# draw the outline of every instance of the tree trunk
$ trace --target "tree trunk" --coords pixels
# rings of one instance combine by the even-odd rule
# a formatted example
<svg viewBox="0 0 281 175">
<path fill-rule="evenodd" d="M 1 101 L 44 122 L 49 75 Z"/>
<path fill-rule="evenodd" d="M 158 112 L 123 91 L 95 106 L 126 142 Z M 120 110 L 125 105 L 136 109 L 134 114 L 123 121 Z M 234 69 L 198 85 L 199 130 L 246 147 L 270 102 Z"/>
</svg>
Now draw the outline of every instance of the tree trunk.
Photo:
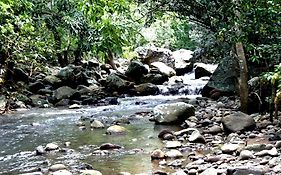
<svg viewBox="0 0 281 175">
<path fill-rule="evenodd" d="M 249 95 L 248 86 L 248 70 L 247 63 L 244 51 L 243 45 L 241 42 L 237 42 L 236 45 L 236 53 L 238 58 L 240 70 L 240 82 L 239 80 L 240 95 L 241 111 L 245 113 L 249 112 L 248 111 L 248 93 Z"/>
<path fill-rule="evenodd" d="M 114 56 L 111 50 L 108 51 L 108 56 L 107 63 L 111 65 L 114 70 L 117 70 L 117 68 L 114 62 Z"/>
</svg>

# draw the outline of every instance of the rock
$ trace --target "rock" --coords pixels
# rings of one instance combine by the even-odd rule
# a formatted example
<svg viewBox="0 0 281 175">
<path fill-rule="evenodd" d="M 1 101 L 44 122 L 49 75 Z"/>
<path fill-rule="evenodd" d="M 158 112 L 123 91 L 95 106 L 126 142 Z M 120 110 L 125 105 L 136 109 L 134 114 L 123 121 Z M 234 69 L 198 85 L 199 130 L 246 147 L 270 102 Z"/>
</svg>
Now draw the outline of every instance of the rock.
<svg viewBox="0 0 281 175">
<path fill-rule="evenodd" d="M 120 172 L 116 175 L 131 175 L 131 173 L 127 172 Z"/>
<path fill-rule="evenodd" d="M 165 82 L 169 80 L 168 76 L 164 75 L 165 74 L 154 73 L 150 73 L 146 75 L 145 74 L 142 78 L 141 76 L 140 83 L 150 83 L 158 85 L 162 85 Z"/>
<path fill-rule="evenodd" d="M 206 143 L 206 142 L 205 138 L 201 135 L 199 131 L 195 129 L 189 137 L 189 139 L 188 137 L 189 142 L 200 143 Z"/>
<path fill-rule="evenodd" d="M 179 170 L 175 172 L 170 175 L 187 175 L 183 170 Z"/>
<path fill-rule="evenodd" d="M 119 145 L 109 143 L 105 143 L 100 146 L 100 150 L 107 150 L 118 149 L 123 148 Z"/>
<path fill-rule="evenodd" d="M 67 108 L 72 109 L 78 109 L 82 107 L 83 106 L 78 104 L 75 104 L 71 105 Z"/>
<path fill-rule="evenodd" d="M 86 70 L 81 66 L 68 65 L 60 70 L 56 76 L 62 80 L 62 84 L 66 86 L 73 87 L 71 88 L 76 88 L 78 84 L 79 85 L 84 85 L 88 86 L 89 84 L 88 80 L 89 78 L 86 74 Z"/>
<path fill-rule="evenodd" d="M 236 113 L 223 117 L 222 120 L 223 127 L 226 132 L 236 132 L 248 130 L 254 129 L 256 125 L 254 119 L 250 116 L 244 113 L 240 112 L 236 112 Z"/>
<path fill-rule="evenodd" d="M 54 91 L 53 95 L 56 101 L 59 101 L 63 99 L 68 99 L 72 97 L 76 91 L 73 89 L 67 86 L 63 86 L 59 88 Z"/>
<path fill-rule="evenodd" d="M 207 169 L 201 173 L 199 174 L 202 175 L 217 175 L 218 173 L 216 169 L 212 168 L 209 168 Z"/>
<path fill-rule="evenodd" d="M 195 114 L 195 110 L 194 106 L 183 102 L 178 102 L 176 103 L 167 104 L 163 104 L 156 106 L 153 110 L 153 111 L 155 118 L 155 122 L 158 124 L 173 124 L 178 123 L 180 124 L 185 121 L 188 117 L 196 115 Z"/>
<path fill-rule="evenodd" d="M 13 71 L 13 80 L 17 82 L 18 81 L 27 82 L 29 81 L 29 77 L 28 75 L 23 69 L 19 68 L 14 68 Z"/>
<path fill-rule="evenodd" d="M 133 79 L 134 81 L 139 82 L 139 81 L 144 75 L 148 73 L 148 68 L 142 63 L 138 61 L 131 61 L 130 65 L 129 65 L 127 70 L 125 74 L 127 76 Z"/>
<path fill-rule="evenodd" d="M 246 150 L 242 150 L 240 153 L 240 159 L 243 160 L 251 159 L 255 158 L 255 157 L 252 151 Z"/>
<path fill-rule="evenodd" d="M 121 75 L 120 75 L 116 73 L 111 73 L 111 74 L 107 76 L 106 80 L 105 85 L 108 90 L 112 92 L 114 91 L 119 92 L 124 92 L 131 88 L 131 83 L 128 81 L 122 78 Z"/>
<path fill-rule="evenodd" d="M 171 140 L 175 138 L 174 133 L 173 131 L 166 129 L 162 130 L 158 135 L 158 138 L 165 140 Z"/>
<path fill-rule="evenodd" d="M 120 134 L 125 134 L 127 132 L 126 128 L 123 127 L 118 125 L 112 125 L 114 126 L 110 126 L 107 130 L 106 133 L 111 135 Z"/>
<path fill-rule="evenodd" d="M 52 175 L 72 175 L 72 173 L 67 170 L 58 170 L 60 171 L 56 171 L 52 173 L 50 174 Z"/>
<path fill-rule="evenodd" d="M 155 62 L 151 63 L 151 66 L 155 67 L 155 69 L 156 67 L 158 71 L 165 75 L 169 77 L 175 76 L 176 75 L 176 71 L 172 68 L 161 62 Z"/>
<path fill-rule="evenodd" d="M 156 150 L 154 150 L 151 155 L 151 159 L 153 160 L 154 159 L 164 159 L 166 156 L 164 152 L 162 150 L 158 149 Z"/>
<path fill-rule="evenodd" d="M 220 95 L 230 95 L 240 91 L 238 91 L 238 89 L 239 65 L 237 59 L 233 59 L 229 57 L 225 57 L 221 62 L 210 78 L 207 84 L 203 88 L 201 93 L 203 97 L 211 97 L 212 93 L 210 92 L 215 89 L 219 92 L 220 92 Z"/>
<path fill-rule="evenodd" d="M 46 151 L 50 151 L 59 149 L 59 146 L 57 144 L 53 143 L 48 143 L 45 147 L 45 148 Z"/>
<path fill-rule="evenodd" d="M 236 151 L 237 151 L 240 146 L 237 144 L 224 144 L 221 148 L 222 152 L 228 154 L 230 154 Z"/>
<path fill-rule="evenodd" d="M 96 170 L 81 170 L 80 173 L 80 175 L 102 175 L 102 173 Z"/>
<path fill-rule="evenodd" d="M 6 98 L 4 95 L 1 95 L 0 98 L 0 111 L 4 110 L 2 111 L 4 111 L 8 100 Z"/>
<path fill-rule="evenodd" d="M 182 143 L 179 141 L 167 141 L 165 145 L 165 147 L 169 149 L 178 148 L 182 146 Z"/>
<path fill-rule="evenodd" d="M 255 153 L 255 156 L 268 156 L 266 155 L 273 156 L 278 156 L 278 152 L 276 148 L 275 147 L 270 150 L 263 150 L 259 152 Z"/>
<path fill-rule="evenodd" d="M 46 153 L 46 152 L 45 148 L 41 145 L 37 147 L 36 146 L 35 152 L 36 150 L 36 155 L 42 155 Z"/>
<path fill-rule="evenodd" d="M 221 127 L 217 125 L 215 125 L 211 127 L 207 130 L 208 133 L 213 134 L 217 134 L 222 132 L 223 131 Z"/>
<path fill-rule="evenodd" d="M 168 66 L 174 68 L 175 66 L 175 61 L 172 53 L 169 49 L 159 48 L 153 46 L 151 47 L 139 47 L 135 49 L 136 53 L 137 53 L 139 58 L 143 63 L 151 65 L 150 64 L 150 63 L 158 61 L 162 62 Z"/>
<path fill-rule="evenodd" d="M 234 167 L 234 168 L 232 167 L 227 169 L 227 175 L 262 175 L 266 172 L 265 171 L 263 167 L 259 167 L 255 166 L 256 167 L 241 166 L 243 167 Z"/>
<path fill-rule="evenodd" d="M 247 145 L 245 148 L 245 149 L 253 151 L 261 151 L 266 149 L 266 145 L 264 144 L 250 144 L 252 145 Z"/>
<path fill-rule="evenodd" d="M 28 173 L 18 174 L 21 175 L 43 175 L 43 173 L 41 172 L 30 172 L 32 173 Z"/>
<path fill-rule="evenodd" d="M 144 96 L 151 95 L 155 95 L 159 94 L 159 88 L 155 85 L 150 83 L 146 83 L 144 84 L 136 85 L 135 87 L 136 95 Z"/>
<path fill-rule="evenodd" d="M 277 148 L 281 148 L 281 141 L 277 141 L 275 144 L 276 149 Z"/>
<path fill-rule="evenodd" d="M 62 83 L 61 79 L 60 79 L 57 77 L 53 75 L 47 75 L 43 80 L 44 83 L 52 86 L 56 88 L 58 88 L 61 84 Z"/>
<path fill-rule="evenodd" d="M 68 106 L 70 102 L 70 99 L 62 99 L 56 103 L 55 106 L 57 107 L 64 106 Z"/>
<path fill-rule="evenodd" d="M 166 157 L 171 158 L 179 158 L 183 157 L 183 155 L 179 150 L 173 149 L 166 152 Z"/>
<path fill-rule="evenodd" d="M 49 171 L 56 171 L 66 169 L 68 168 L 63 164 L 55 164 L 53 165 L 49 168 Z"/>
<path fill-rule="evenodd" d="M 38 90 L 46 88 L 45 87 L 45 86 L 41 81 L 37 81 L 33 83 L 30 83 L 29 86 L 29 90 L 34 93 L 37 93 L 38 91 Z"/>
<path fill-rule="evenodd" d="M 32 102 L 32 106 L 37 107 L 41 107 L 41 108 L 45 107 L 49 107 L 49 103 L 48 100 L 45 99 L 47 98 L 41 95 L 32 95 L 28 98 L 30 98 Z"/>
<path fill-rule="evenodd" d="M 91 128 L 99 129 L 100 128 L 104 128 L 105 127 L 103 123 L 98 120 L 93 120 L 95 121 L 91 122 Z"/>
<path fill-rule="evenodd" d="M 195 70 L 195 79 L 200 79 L 202 77 L 208 77 L 212 75 L 212 73 L 201 67 L 196 67 Z"/>
<path fill-rule="evenodd" d="M 195 59 L 194 61 L 193 56 L 193 51 L 189 50 L 181 49 L 176 51 L 175 51 L 172 53 L 175 60 L 175 66 L 176 74 L 179 75 L 184 75 L 184 74 L 192 71 Z"/>
</svg>

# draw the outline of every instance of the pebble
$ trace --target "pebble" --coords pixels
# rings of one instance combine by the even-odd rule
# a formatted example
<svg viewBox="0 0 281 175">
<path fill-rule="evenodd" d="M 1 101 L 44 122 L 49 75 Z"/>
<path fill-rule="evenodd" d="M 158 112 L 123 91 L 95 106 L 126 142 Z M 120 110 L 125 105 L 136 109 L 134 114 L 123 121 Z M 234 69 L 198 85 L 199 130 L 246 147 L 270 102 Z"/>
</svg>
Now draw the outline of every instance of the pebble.
<svg viewBox="0 0 281 175">
<path fill-rule="evenodd" d="M 200 143 L 206 143 L 206 141 L 204 137 L 202 136 L 198 130 L 194 130 L 191 135 L 190 135 L 188 140 L 191 142 Z"/>
<path fill-rule="evenodd" d="M 72 173 L 70 171 L 66 170 L 60 170 L 56 171 L 50 174 L 53 175 L 72 175 Z"/>
<path fill-rule="evenodd" d="M 255 158 L 255 157 L 252 151 L 246 150 L 242 150 L 240 153 L 240 159 L 243 160 L 251 159 Z"/>
<path fill-rule="evenodd" d="M 48 143 L 45 147 L 45 148 L 46 151 L 50 151 L 59 149 L 59 146 L 57 144 L 53 143 Z"/>
<path fill-rule="evenodd" d="M 49 169 L 49 171 L 55 171 L 67 169 L 67 167 L 63 164 L 56 164 L 52 165 Z"/>
<path fill-rule="evenodd" d="M 45 148 L 41 145 L 37 147 L 36 146 L 35 152 L 36 150 L 36 155 L 42 155 L 46 153 L 46 152 Z"/>
<path fill-rule="evenodd" d="M 238 144 L 224 144 L 221 148 L 221 149 L 223 153 L 230 154 L 238 150 L 239 146 Z"/>
<path fill-rule="evenodd" d="M 166 156 L 169 158 L 179 158 L 183 157 L 183 155 L 179 150 L 173 149 L 171 150 L 170 150 L 166 152 Z"/>
<path fill-rule="evenodd" d="M 121 134 L 125 134 L 127 132 L 126 128 L 118 125 L 112 125 L 114 126 L 110 126 L 107 130 L 106 133 L 112 135 Z"/>
<path fill-rule="evenodd" d="M 162 150 L 158 149 L 156 150 L 154 150 L 151 155 L 151 159 L 164 159 L 166 156 L 164 152 Z"/>
<path fill-rule="evenodd" d="M 98 120 L 94 120 L 91 124 L 91 128 L 97 129 L 101 129 L 105 127 L 103 123 Z"/>
<path fill-rule="evenodd" d="M 182 143 L 179 141 L 167 141 L 165 145 L 165 147 L 169 149 L 178 148 L 182 146 Z"/>
</svg>

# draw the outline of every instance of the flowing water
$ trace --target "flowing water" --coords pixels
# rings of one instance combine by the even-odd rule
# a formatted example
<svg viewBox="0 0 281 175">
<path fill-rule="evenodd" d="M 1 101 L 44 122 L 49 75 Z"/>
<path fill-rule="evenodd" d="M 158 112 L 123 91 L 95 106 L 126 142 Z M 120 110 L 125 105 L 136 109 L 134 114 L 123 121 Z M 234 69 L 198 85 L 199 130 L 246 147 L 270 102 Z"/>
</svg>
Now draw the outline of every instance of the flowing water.
<svg viewBox="0 0 281 175">
<path fill-rule="evenodd" d="M 80 109 L 73 110 L 62 108 L 40 109 L 34 109 L 19 111 L 9 115 L 0 117 L 0 174 L 17 174 L 38 171 L 46 172 L 48 167 L 53 164 L 62 163 L 66 165 L 72 172 L 76 173 L 78 169 L 83 169 L 90 165 L 90 166 L 106 175 L 113 175 L 123 171 L 129 172 L 133 174 L 140 173 L 150 173 L 160 168 L 150 161 L 150 154 L 152 150 L 163 147 L 162 143 L 157 137 L 158 133 L 169 126 L 156 125 L 148 120 L 149 118 L 148 114 L 156 105 L 175 101 L 181 98 L 195 98 L 190 95 L 166 96 L 160 95 L 158 96 L 120 98 L 118 105 L 105 106 L 95 107 L 87 106 Z M 82 129 L 76 125 L 82 118 L 96 118 L 109 124 L 114 120 L 122 118 L 128 118 L 132 124 L 122 125 L 128 130 L 128 134 L 115 136 L 105 134 L 106 129 L 100 129 L 90 130 L 90 121 L 85 121 L 86 125 L 86 129 Z M 44 146 L 51 142 L 56 143 L 61 147 L 60 151 L 39 156 L 35 154 L 36 147 L 40 145 Z M 104 143 L 113 143 L 122 146 L 122 149 L 116 151 L 101 152 L 97 152 L 99 146 Z M 206 82 L 199 81 L 195 88 L 201 88 Z M 170 126 L 172 130 L 179 130 L 179 126 Z M 69 147 L 64 146 L 65 141 L 71 143 Z M 191 87 L 189 92 L 194 89 L 194 85 L 186 85 Z"/>
</svg>

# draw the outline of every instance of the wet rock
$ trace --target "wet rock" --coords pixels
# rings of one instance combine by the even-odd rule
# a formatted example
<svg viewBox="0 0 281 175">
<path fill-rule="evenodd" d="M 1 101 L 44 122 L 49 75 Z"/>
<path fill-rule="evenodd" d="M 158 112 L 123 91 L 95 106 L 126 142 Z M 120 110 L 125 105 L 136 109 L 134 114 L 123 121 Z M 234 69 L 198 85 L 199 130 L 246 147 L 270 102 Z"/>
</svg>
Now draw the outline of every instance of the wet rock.
<svg viewBox="0 0 281 175">
<path fill-rule="evenodd" d="M 223 117 L 222 119 L 222 123 L 225 131 L 228 132 L 236 132 L 248 130 L 251 130 L 255 128 L 255 123 L 254 119 L 250 116 L 246 114 L 241 112 L 239 112 Z"/>
<path fill-rule="evenodd" d="M 157 159 L 164 159 L 166 156 L 164 152 L 162 150 L 158 149 L 156 150 L 154 150 L 151 155 L 151 158 L 152 160 Z"/>
<path fill-rule="evenodd" d="M 169 124 L 180 123 L 180 124 L 185 121 L 188 117 L 196 115 L 195 114 L 195 110 L 194 106 L 183 102 L 177 102 L 179 103 L 166 104 L 162 104 L 155 107 L 153 111 L 155 118 L 155 122 L 159 124 Z"/>
<path fill-rule="evenodd" d="M 171 140 L 175 138 L 174 133 L 173 131 L 167 129 L 163 129 L 158 135 L 158 138 L 165 140 Z"/>
<path fill-rule="evenodd" d="M 209 168 L 207 169 L 201 173 L 199 174 L 202 175 L 217 175 L 218 173 L 216 169 L 214 168 Z"/>
<path fill-rule="evenodd" d="M 245 148 L 245 149 L 253 151 L 261 151 L 266 149 L 266 145 L 264 144 L 250 144 L 252 145 L 247 145 Z"/>
<path fill-rule="evenodd" d="M 190 142 L 199 143 L 206 143 L 206 141 L 204 137 L 202 136 L 198 130 L 194 129 L 194 130 L 191 135 L 190 135 L 188 139 Z"/>
<path fill-rule="evenodd" d="M 134 80 L 138 82 L 142 76 L 143 77 L 146 74 L 148 73 L 148 67 L 147 67 L 142 63 L 138 61 L 132 61 L 129 65 L 127 70 L 125 74 L 126 75 Z"/>
<path fill-rule="evenodd" d="M 52 165 L 49 169 L 49 171 L 55 171 L 67 169 L 67 167 L 63 164 L 56 164 Z"/>
<path fill-rule="evenodd" d="M 46 151 L 50 151 L 59 149 L 59 146 L 57 144 L 53 143 L 48 143 L 45 147 L 45 148 Z"/>
<path fill-rule="evenodd" d="M 113 91 L 120 92 L 124 92 L 130 89 L 131 87 L 131 83 L 123 78 L 122 76 L 116 73 L 111 73 L 106 79 L 105 85 L 108 90 L 112 92 Z"/>
<path fill-rule="evenodd" d="M 46 153 L 46 152 L 45 148 L 41 145 L 37 147 L 36 146 L 35 152 L 36 150 L 36 155 L 42 155 Z"/>
<path fill-rule="evenodd" d="M 119 145 L 118 145 L 110 143 L 105 143 L 101 145 L 99 149 L 102 150 L 107 150 L 118 149 L 123 148 Z"/>
<path fill-rule="evenodd" d="M 222 152 L 228 154 L 230 154 L 236 151 L 237 151 L 240 146 L 237 144 L 224 144 L 221 148 Z"/>
<path fill-rule="evenodd" d="M 276 149 L 281 148 L 281 141 L 277 141 L 275 144 L 275 147 L 278 148 Z"/>
<path fill-rule="evenodd" d="M 100 128 L 104 128 L 105 127 L 103 123 L 98 120 L 93 120 L 95 121 L 91 122 L 91 128 L 100 129 Z"/>
<path fill-rule="evenodd" d="M 169 158 L 179 158 L 183 157 L 183 155 L 179 150 L 173 149 L 171 150 L 170 150 L 166 152 L 166 156 Z"/>
<path fill-rule="evenodd" d="M 168 175 L 168 173 L 160 170 L 156 170 L 158 171 L 153 172 L 153 175 Z"/>
<path fill-rule="evenodd" d="M 221 160 L 221 156 L 217 155 L 211 155 L 213 156 L 208 156 L 204 159 L 207 163 L 208 162 L 212 163 L 217 162 Z"/>
<path fill-rule="evenodd" d="M 212 75 L 212 73 L 210 71 L 203 67 L 199 65 L 197 65 L 195 69 L 195 79 L 199 79 L 199 78 L 207 76 L 208 77 Z"/>
<path fill-rule="evenodd" d="M 184 75 L 184 74 L 192 71 L 195 60 L 194 58 L 193 60 L 193 51 L 189 50 L 181 49 L 173 52 L 173 56 L 175 60 L 175 66 L 176 74 L 179 75 Z"/>
<path fill-rule="evenodd" d="M 55 100 L 59 101 L 63 99 L 67 99 L 73 96 L 76 91 L 73 89 L 67 86 L 63 86 L 55 90 L 53 95 L 55 99 Z"/>
<path fill-rule="evenodd" d="M 251 159 L 255 158 L 255 157 L 252 151 L 246 150 L 242 150 L 240 153 L 240 159 L 243 160 Z"/>
<path fill-rule="evenodd" d="M 150 83 L 158 85 L 162 85 L 165 82 L 169 80 L 168 76 L 164 75 L 165 74 L 154 73 L 150 73 L 146 75 L 145 75 L 140 79 L 140 83 Z"/>
<path fill-rule="evenodd" d="M 30 172 L 32 173 L 28 173 L 20 174 L 21 175 L 43 175 L 43 173 L 41 172 Z"/>
<path fill-rule="evenodd" d="M 131 175 L 131 173 L 127 172 L 120 172 L 116 175 Z"/>
<path fill-rule="evenodd" d="M 72 175 L 72 173 L 67 170 L 60 170 L 56 171 L 50 174 L 53 175 Z"/>
<path fill-rule="evenodd" d="M 182 143 L 179 141 L 167 141 L 165 145 L 165 147 L 169 149 L 178 148 L 182 146 Z"/>
<path fill-rule="evenodd" d="M 120 134 L 125 134 L 127 132 L 126 128 L 123 127 L 118 125 L 112 125 L 114 126 L 110 126 L 107 130 L 106 133 L 111 135 Z"/>
<path fill-rule="evenodd" d="M 102 175 L 102 173 L 96 170 L 81 170 L 80 173 L 80 175 Z"/>
<path fill-rule="evenodd" d="M 69 99 L 62 99 L 55 104 L 56 107 L 67 106 L 69 105 L 70 101 Z"/>
<path fill-rule="evenodd" d="M 136 85 L 135 87 L 135 91 L 136 95 L 144 96 L 151 95 L 155 95 L 159 94 L 160 90 L 159 89 L 156 85 L 150 83 L 146 83 L 144 84 Z"/>
<path fill-rule="evenodd" d="M 172 162 L 168 163 L 168 166 L 179 167 L 181 167 L 183 165 L 183 161 L 181 159 L 178 159 L 174 160 Z"/>
<path fill-rule="evenodd" d="M 19 68 L 14 68 L 13 73 L 13 80 L 17 82 L 18 81 L 27 82 L 29 81 L 29 77 L 28 75 L 23 69 Z"/>
<path fill-rule="evenodd" d="M 175 75 L 176 75 L 176 71 L 172 68 L 161 62 L 154 62 L 150 64 L 152 65 L 151 66 L 155 67 L 155 69 L 156 67 L 158 71 L 165 75 L 169 77 L 171 77 Z"/>
<path fill-rule="evenodd" d="M 59 87 L 62 81 L 57 77 L 53 75 L 47 75 L 43 80 L 43 82 L 56 88 Z"/>
</svg>

